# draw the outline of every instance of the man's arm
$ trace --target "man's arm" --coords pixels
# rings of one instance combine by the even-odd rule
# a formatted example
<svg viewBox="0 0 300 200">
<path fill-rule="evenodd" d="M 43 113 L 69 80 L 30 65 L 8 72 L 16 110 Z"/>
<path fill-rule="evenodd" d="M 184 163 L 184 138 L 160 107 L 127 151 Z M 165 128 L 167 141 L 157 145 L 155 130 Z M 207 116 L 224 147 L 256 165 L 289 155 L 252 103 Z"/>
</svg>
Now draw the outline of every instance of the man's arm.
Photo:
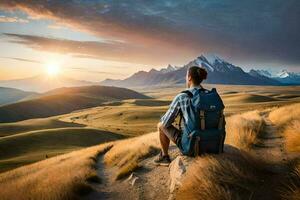
<svg viewBox="0 0 300 200">
<path fill-rule="evenodd" d="M 180 100 L 180 95 L 177 95 L 174 99 L 170 105 L 169 109 L 168 110 L 165 114 L 161 119 L 160 121 L 165 128 L 170 127 L 175 120 L 178 115 L 180 112 L 180 103 L 179 98 Z"/>
</svg>

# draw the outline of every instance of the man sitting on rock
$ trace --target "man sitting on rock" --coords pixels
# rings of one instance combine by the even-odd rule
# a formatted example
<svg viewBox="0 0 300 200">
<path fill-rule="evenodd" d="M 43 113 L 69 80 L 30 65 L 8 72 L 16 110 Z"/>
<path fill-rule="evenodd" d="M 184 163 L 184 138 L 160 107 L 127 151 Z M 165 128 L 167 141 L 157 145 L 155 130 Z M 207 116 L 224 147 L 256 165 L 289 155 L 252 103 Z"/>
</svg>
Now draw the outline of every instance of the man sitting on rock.
<svg viewBox="0 0 300 200">
<path fill-rule="evenodd" d="M 161 151 L 157 159 L 154 160 L 155 164 L 159 165 L 168 166 L 171 161 L 168 152 L 170 141 L 174 142 L 184 155 L 193 156 L 203 153 L 218 153 L 222 151 L 225 135 L 225 122 L 223 112 L 224 106 L 222 101 L 214 88 L 212 91 L 206 90 L 201 86 L 202 81 L 207 78 L 207 71 L 203 68 L 196 66 L 192 66 L 187 70 L 186 79 L 187 90 L 182 92 L 175 97 L 167 111 L 158 124 L 158 130 L 161 147 Z M 213 136 L 213 141 L 215 138 L 217 142 L 213 143 L 205 143 L 206 134 L 207 135 Z M 174 126 L 173 124 L 178 115 L 180 115 L 179 129 Z M 200 142 L 200 137 L 204 139 L 202 144 Z"/>
</svg>

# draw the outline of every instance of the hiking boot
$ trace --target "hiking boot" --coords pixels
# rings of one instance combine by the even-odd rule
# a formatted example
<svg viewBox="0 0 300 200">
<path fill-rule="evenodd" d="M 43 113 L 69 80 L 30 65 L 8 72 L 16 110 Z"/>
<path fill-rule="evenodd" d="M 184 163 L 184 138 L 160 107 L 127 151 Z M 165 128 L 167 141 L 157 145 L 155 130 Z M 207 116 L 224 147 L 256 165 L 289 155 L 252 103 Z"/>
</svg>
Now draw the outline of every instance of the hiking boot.
<svg viewBox="0 0 300 200">
<path fill-rule="evenodd" d="M 161 152 L 158 157 L 154 160 L 154 162 L 156 165 L 165 166 L 169 166 L 170 162 L 171 164 L 171 160 L 169 156 L 170 155 L 167 155 L 163 156 L 162 153 L 163 152 Z"/>
</svg>

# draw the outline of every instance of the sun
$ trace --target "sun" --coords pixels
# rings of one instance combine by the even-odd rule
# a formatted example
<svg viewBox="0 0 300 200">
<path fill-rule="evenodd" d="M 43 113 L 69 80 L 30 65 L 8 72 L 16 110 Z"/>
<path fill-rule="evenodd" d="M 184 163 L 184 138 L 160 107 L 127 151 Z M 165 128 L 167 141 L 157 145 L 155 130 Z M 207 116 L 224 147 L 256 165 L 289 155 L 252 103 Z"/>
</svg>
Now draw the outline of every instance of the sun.
<svg viewBox="0 0 300 200">
<path fill-rule="evenodd" d="M 56 76 L 60 73 L 61 69 L 59 65 L 57 64 L 55 64 L 51 63 L 53 64 L 49 64 L 46 66 L 47 74 L 50 76 Z"/>
</svg>

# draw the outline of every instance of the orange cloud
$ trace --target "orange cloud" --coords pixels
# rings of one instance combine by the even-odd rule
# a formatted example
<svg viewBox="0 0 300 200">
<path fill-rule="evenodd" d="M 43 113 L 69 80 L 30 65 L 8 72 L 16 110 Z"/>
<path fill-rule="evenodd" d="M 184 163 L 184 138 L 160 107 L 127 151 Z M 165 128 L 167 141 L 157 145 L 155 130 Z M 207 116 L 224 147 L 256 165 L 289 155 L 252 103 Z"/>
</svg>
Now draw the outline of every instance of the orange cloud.
<svg viewBox="0 0 300 200">
<path fill-rule="evenodd" d="M 166 59 L 165 56 L 159 48 L 155 49 L 149 49 L 138 45 L 119 42 L 81 41 L 70 40 L 29 35 L 17 34 L 5 33 L 3 34 L 9 38 L 8 42 L 24 45 L 32 49 L 39 51 L 43 51 L 54 52 L 64 54 L 69 54 L 75 57 L 80 58 L 98 59 L 102 60 L 119 61 L 131 63 L 146 64 L 150 63 L 154 65 L 158 65 L 162 62 L 168 63 L 170 60 L 170 58 Z"/>
<path fill-rule="evenodd" d="M 167 60 L 172 63 L 182 63 L 203 52 L 214 52 L 225 57 L 236 58 L 240 61 L 273 62 L 298 65 L 300 61 L 300 49 L 297 45 L 300 41 L 298 34 L 300 30 L 299 21 L 299 0 L 286 1 L 282 4 L 278 4 L 272 0 L 266 0 L 263 4 L 261 0 L 243 1 L 230 0 L 224 1 L 220 0 L 208 1 L 197 0 L 193 1 L 170 0 L 140 0 L 112 1 L 108 0 L 88 1 L 51 1 L 37 0 L 33 1 L 15 0 L 0 0 L 0 7 L 9 10 L 20 10 L 27 13 L 32 19 L 52 19 L 55 23 L 91 33 L 112 43 L 121 43 L 112 45 L 83 43 L 82 46 L 92 48 L 90 53 L 86 47 L 78 52 L 88 56 L 120 58 L 120 60 L 129 60 L 133 62 L 147 61 L 147 64 L 164 64 Z M 51 46 L 48 42 L 48 46 L 40 49 L 47 50 L 65 52 L 75 51 L 68 48 Z M 64 41 L 70 47 L 72 42 Z M 115 51 L 108 47 L 117 47 Z M 104 53 L 103 50 L 110 52 L 112 54 Z M 134 58 L 133 53 L 138 53 Z M 31 47 L 40 48 L 36 45 Z M 58 42 L 62 44 L 63 40 Z"/>
<path fill-rule="evenodd" d="M 138 57 L 125 59 L 128 61 L 136 62 L 136 60 L 151 60 L 146 64 L 165 64 L 170 60 L 183 63 L 189 59 L 188 54 L 192 53 L 193 56 L 199 54 L 199 48 L 196 50 L 190 47 L 197 41 L 190 41 L 190 35 L 172 27 L 172 21 L 168 21 L 164 18 L 151 16 L 146 17 L 135 16 L 131 16 L 130 10 L 122 12 L 121 10 L 116 15 L 110 12 L 110 9 L 122 9 L 120 8 L 112 8 L 112 6 L 104 3 L 97 3 L 91 7 L 87 7 L 83 5 L 76 5 L 76 3 L 70 2 L 59 1 L 51 3 L 46 3 L 43 1 L 36 1 L 26 2 L 19 0 L 4 0 L 0 3 L 0 7 L 11 10 L 21 10 L 25 12 L 34 19 L 53 19 L 57 24 L 64 25 L 82 31 L 88 32 L 105 39 L 109 42 L 122 41 L 119 47 L 123 49 L 122 52 L 127 52 L 117 55 L 123 60 L 125 56 L 131 52 L 135 52 L 138 47 L 139 51 Z M 117 3 L 113 6 L 118 7 L 123 5 Z M 139 22 L 130 21 L 132 17 Z M 109 50 L 116 53 L 120 50 Z M 203 42 L 200 49 L 206 44 Z M 147 55 L 141 55 L 143 51 Z M 47 49 L 50 50 L 49 46 Z M 64 51 L 60 49 L 59 51 Z"/>
</svg>

